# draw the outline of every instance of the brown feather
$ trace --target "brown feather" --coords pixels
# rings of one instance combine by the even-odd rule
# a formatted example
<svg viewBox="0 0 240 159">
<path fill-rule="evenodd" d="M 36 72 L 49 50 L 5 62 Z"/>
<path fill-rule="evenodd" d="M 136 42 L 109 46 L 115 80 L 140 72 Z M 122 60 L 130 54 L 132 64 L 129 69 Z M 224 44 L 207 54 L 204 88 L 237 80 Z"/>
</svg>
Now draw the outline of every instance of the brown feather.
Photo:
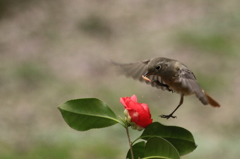
<svg viewBox="0 0 240 159">
<path fill-rule="evenodd" d="M 204 92 L 206 91 L 202 90 L 203 92 L 206 96 L 210 105 L 214 107 L 220 107 L 220 104 L 211 97 L 206 93 Z"/>
</svg>

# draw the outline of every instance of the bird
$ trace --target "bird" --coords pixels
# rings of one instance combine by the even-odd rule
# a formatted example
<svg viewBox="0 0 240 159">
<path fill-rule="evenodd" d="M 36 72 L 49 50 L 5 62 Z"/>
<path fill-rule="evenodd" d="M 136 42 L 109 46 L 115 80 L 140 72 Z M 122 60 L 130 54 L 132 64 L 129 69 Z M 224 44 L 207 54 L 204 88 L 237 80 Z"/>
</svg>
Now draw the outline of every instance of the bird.
<svg viewBox="0 0 240 159">
<path fill-rule="evenodd" d="M 168 58 L 162 57 L 156 57 L 146 60 L 144 60 L 131 63 L 127 63 L 123 64 L 112 61 L 110 62 L 117 67 L 119 72 L 127 77 L 130 77 L 141 82 L 145 82 L 146 84 L 150 84 L 151 86 L 162 90 L 166 90 L 171 92 L 180 94 L 180 99 L 179 103 L 175 109 L 168 115 L 160 115 L 160 117 L 168 119 L 171 118 L 176 118 L 176 116 L 172 116 L 183 103 L 185 95 L 186 96 L 195 94 L 198 99 L 200 100 L 203 105 L 210 105 L 213 107 L 220 107 L 219 103 L 211 97 L 200 87 L 194 74 L 186 65 L 176 60 Z"/>
</svg>

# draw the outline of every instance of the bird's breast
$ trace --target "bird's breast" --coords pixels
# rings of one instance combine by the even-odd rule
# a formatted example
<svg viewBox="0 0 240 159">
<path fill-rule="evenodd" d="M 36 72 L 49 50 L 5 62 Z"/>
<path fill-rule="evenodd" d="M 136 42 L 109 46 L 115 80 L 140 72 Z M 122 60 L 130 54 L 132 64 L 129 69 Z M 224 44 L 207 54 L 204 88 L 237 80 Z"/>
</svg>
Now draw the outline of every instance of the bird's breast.
<svg viewBox="0 0 240 159">
<path fill-rule="evenodd" d="M 171 78 L 162 78 L 162 80 L 176 92 L 180 94 L 189 95 L 193 94 L 193 92 L 189 89 L 191 88 L 183 86 L 183 84 L 178 78 L 180 77 L 173 77 Z"/>
</svg>

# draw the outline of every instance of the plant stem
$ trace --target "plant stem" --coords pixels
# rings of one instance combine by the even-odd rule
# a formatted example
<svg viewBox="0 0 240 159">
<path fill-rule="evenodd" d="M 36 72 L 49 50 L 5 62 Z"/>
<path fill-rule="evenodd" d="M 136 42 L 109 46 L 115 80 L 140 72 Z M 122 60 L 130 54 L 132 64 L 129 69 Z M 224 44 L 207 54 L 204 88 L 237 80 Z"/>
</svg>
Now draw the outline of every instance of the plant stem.
<svg viewBox="0 0 240 159">
<path fill-rule="evenodd" d="M 129 144 L 130 148 L 131 156 L 132 159 L 134 159 L 134 156 L 132 146 L 132 142 L 131 142 L 129 133 L 128 126 L 126 126 L 126 130 Z"/>
</svg>

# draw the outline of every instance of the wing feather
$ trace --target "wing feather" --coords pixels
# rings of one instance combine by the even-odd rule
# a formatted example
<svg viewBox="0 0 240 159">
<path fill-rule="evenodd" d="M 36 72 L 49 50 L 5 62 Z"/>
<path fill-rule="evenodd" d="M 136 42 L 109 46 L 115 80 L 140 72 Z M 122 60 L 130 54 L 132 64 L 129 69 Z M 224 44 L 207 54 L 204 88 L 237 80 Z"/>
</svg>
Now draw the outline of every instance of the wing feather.
<svg viewBox="0 0 240 159">
<path fill-rule="evenodd" d="M 166 88 L 157 84 L 157 82 L 151 82 L 147 81 L 142 78 L 142 75 L 147 72 L 148 68 L 148 62 L 151 60 L 146 60 L 142 61 L 139 61 L 135 63 L 122 64 L 114 62 L 111 63 L 118 67 L 119 72 L 127 77 L 130 77 L 141 82 L 145 82 L 146 84 L 150 84 L 151 86 L 156 88 L 159 89 L 166 90 Z M 165 84 L 162 80 L 160 76 L 152 75 L 151 74 L 148 78 L 152 81 L 157 81 L 161 83 Z"/>
<path fill-rule="evenodd" d="M 201 102 L 205 105 L 209 104 L 208 103 L 208 100 L 206 96 L 203 92 L 201 87 L 199 85 L 194 74 L 190 70 L 186 69 L 182 69 L 180 72 L 179 78 L 181 83 L 184 88 L 188 88 L 191 92 L 192 93 L 194 93 Z"/>
</svg>

